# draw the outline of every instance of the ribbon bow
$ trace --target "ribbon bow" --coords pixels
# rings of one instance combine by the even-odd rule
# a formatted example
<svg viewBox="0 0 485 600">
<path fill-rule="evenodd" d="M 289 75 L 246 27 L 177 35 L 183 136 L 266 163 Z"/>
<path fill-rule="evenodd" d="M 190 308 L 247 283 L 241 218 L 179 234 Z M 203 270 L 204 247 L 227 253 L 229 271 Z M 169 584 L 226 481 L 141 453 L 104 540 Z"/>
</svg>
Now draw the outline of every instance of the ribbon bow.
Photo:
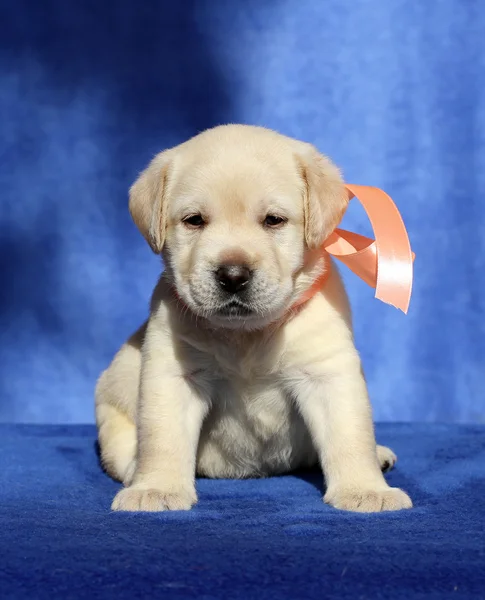
<svg viewBox="0 0 485 600">
<path fill-rule="evenodd" d="M 343 263 L 370 286 L 376 289 L 375 298 L 396 307 L 407 313 L 412 290 L 414 253 L 412 253 L 406 229 L 399 211 L 390 197 L 380 189 L 368 186 L 356 185 L 345 185 L 350 199 L 357 197 L 369 217 L 376 240 L 342 229 L 336 229 L 325 242 L 323 247 L 326 252 Z"/>
</svg>

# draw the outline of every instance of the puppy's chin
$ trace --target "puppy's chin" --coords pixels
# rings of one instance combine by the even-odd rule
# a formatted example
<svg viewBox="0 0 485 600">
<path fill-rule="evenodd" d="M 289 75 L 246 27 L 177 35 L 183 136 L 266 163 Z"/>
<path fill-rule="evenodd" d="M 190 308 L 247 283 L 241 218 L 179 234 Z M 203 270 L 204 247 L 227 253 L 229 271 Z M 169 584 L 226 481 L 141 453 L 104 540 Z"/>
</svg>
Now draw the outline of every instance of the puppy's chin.
<svg viewBox="0 0 485 600">
<path fill-rule="evenodd" d="M 244 319 L 249 318 L 255 316 L 255 312 L 253 308 L 249 305 L 238 301 L 230 301 L 221 306 L 215 313 L 219 317 L 231 319 Z"/>
<path fill-rule="evenodd" d="M 268 322 L 268 318 L 263 314 L 259 314 L 252 305 L 236 300 L 225 303 L 214 310 L 211 310 L 207 319 L 211 325 L 218 328 L 222 328 L 234 330 L 241 330 L 256 329 L 264 327 Z"/>
<path fill-rule="evenodd" d="M 273 323 L 279 320 L 284 313 L 285 312 L 281 310 L 279 314 L 270 314 L 263 316 L 256 313 L 252 313 L 245 316 L 226 315 L 216 312 L 209 316 L 205 316 L 206 321 L 213 327 L 219 329 L 223 329 L 235 331 L 252 331 L 261 330 L 267 327 Z"/>
<path fill-rule="evenodd" d="M 250 331 L 261 330 L 282 318 L 287 311 L 286 302 L 283 306 L 275 307 L 268 307 L 264 309 L 260 306 L 254 307 L 249 304 L 242 303 L 237 301 L 229 302 L 216 306 L 198 305 L 192 301 L 188 300 L 186 304 L 187 308 L 198 318 L 202 318 L 210 327 L 236 331 Z"/>
</svg>

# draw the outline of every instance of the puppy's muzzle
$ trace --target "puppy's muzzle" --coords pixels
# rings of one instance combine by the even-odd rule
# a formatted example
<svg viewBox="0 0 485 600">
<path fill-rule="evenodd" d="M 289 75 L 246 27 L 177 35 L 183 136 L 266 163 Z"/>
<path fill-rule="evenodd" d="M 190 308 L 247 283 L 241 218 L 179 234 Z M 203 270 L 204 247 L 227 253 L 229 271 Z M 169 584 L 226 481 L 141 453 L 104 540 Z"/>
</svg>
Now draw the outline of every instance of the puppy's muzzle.
<svg viewBox="0 0 485 600">
<path fill-rule="evenodd" d="M 220 288 L 229 295 L 240 295 L 248 289 L 252 276 L 252 272 L 246 265 L 240 265 L 232 264 L 230 265 L 222 265 L 216 270 L 215 275 L 216 280 Z"/>
</svg>

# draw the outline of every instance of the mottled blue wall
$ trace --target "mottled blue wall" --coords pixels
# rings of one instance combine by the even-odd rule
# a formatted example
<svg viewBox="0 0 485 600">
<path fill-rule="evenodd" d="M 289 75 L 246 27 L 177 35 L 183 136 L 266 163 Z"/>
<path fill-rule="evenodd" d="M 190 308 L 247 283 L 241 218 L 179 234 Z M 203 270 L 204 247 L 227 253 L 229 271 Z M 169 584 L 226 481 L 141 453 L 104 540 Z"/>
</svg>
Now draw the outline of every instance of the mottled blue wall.
<svg viewBox="0 0 485 600">
<path fill-rule="evenodd" d="M 0 421 L 71 422 L 93 420 L 93 381 L 124 339 L 146 315 L 148 298 L 160 267 L 132 223 L 127 211 L 127 188 L 153 154 L 209 126 L 230 121 L 262 124 L 316 144 L 343 168 L 347 181 L 384 187 L 400 205 L 417 255 L 414 297 L 408 317 L 374 300 L 370 289 L 346 273 L 355 314 L 356 331 L 378 420 L 485 421 L 485 4 L 479 0 L 244 0 L 131 1 L 0 0 L 0 359 Z M 364 233 L 371 233 L 360 207 L 352 205 L 344 224 Z"/>
</svg>

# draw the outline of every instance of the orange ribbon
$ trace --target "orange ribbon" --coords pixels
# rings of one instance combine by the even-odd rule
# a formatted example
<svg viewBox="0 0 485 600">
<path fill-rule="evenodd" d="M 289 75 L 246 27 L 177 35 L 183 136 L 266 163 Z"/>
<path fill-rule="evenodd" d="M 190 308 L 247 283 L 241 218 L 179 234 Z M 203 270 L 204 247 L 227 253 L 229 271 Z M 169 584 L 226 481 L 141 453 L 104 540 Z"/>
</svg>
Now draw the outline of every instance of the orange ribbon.
<svg viewBox="0 0 485 600">
<path fill-rule="evenodd" d="M 376 289 L 375 297 L 407 313 L 412 290 L 414 253 L 412 253 L 406 229 L 399 211 L 390 197 L 380 189 L 368 186 L 356 185 L 345 185 L 350 199 L 355 196 L 361 203 L 369 218 L 376 240 L 346 230 L 336 229 L 323 245 L 324 250 L 343 263 L 370 286 Z"/>
</svg>

